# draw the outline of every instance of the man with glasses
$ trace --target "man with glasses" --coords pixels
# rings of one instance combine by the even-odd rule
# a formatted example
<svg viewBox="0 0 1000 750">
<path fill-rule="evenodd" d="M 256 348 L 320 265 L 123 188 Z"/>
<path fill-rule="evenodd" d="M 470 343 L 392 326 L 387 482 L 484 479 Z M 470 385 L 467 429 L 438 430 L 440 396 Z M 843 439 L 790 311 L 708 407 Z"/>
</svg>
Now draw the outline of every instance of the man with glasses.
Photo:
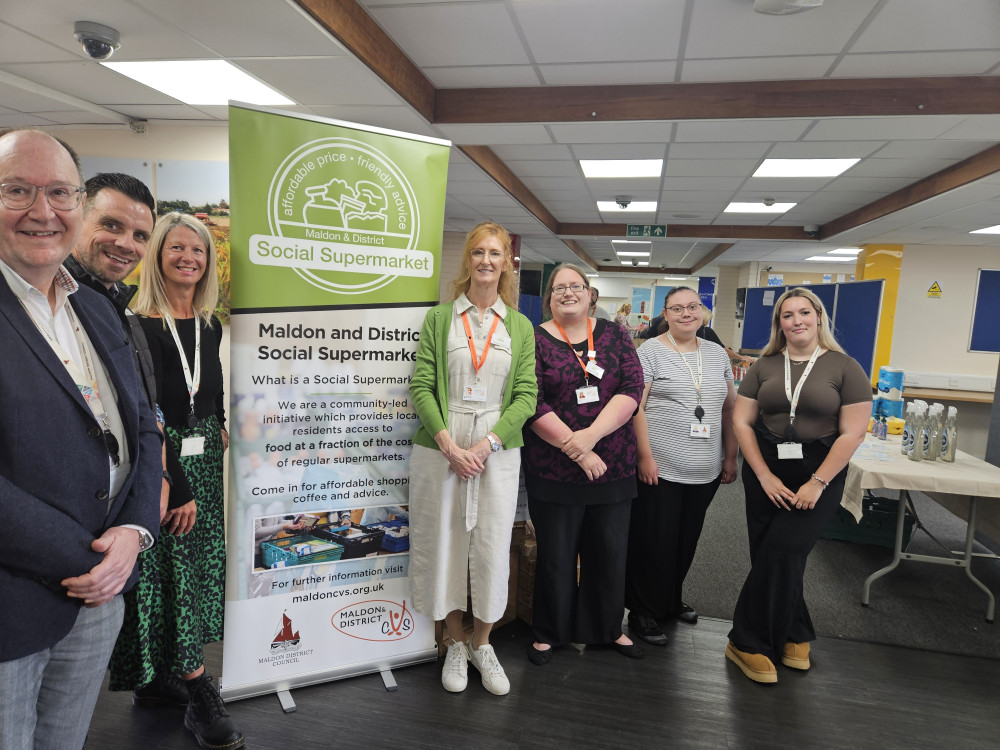
<svg viewBox="0 0 1000 750">
<path fill-rule="evenodd" d="M 69 147 L 37 130 L 0 131 L 0 345 L 4 353 L 0 360 L 0 587 L 6 604 L 0 611 L 0 747 L 82 747 L 103 677 L 122 619 L 121 591 L 134 582 L 136 556 L 151 543 L 158 526 L 161 439 L 139 381 L 129 346 L 106 301 L 89 289 L 79 287 L 62 266 L 81 228 L 83 187 L 78 161 Z"/>
</svg>

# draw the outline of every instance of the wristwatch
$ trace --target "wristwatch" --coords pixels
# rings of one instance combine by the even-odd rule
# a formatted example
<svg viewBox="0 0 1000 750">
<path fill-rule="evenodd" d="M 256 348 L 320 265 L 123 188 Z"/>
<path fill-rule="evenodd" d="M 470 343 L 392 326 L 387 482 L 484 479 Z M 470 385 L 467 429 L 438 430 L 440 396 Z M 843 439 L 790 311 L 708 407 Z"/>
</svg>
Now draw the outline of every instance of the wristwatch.
<svg viewBox="0 0 1000 750">
<path fill-rule="evenodd" d="M 490 432 L 487 436 L 491 448 L 491 452 L 496 452 L 501 451 L 502 445 L 497 438 L 495 438 Z"/>
</svg>

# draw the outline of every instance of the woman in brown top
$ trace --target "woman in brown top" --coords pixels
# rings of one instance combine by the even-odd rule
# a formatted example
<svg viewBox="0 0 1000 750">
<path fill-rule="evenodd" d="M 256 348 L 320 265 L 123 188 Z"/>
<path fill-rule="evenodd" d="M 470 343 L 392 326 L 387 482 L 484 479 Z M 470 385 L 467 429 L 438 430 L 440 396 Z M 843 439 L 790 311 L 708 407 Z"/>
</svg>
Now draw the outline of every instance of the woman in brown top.
<svg viewBox="0 0 1000 750">
<path fill-rule="evenodd" d="M 734 415 L 735 430 L 744 459 L 742 472 L 752 567 L 736 604 L 726 655 L 752 680 L 764 683 L 777 682 L 776 660 L 793 669 L 809 670 L 809 644 L 816 636 L 803 597 L 803 575 L 808 554 L 840 504 L 848 461 L 864 438 L 871 409 L 871 383 L 859 364 L 843 352 L 833 337 L 823 304 L 811 291 L 795 287 L 781 296 L 775 304 L 770 341 L 741 384 Z"/>
</svg>

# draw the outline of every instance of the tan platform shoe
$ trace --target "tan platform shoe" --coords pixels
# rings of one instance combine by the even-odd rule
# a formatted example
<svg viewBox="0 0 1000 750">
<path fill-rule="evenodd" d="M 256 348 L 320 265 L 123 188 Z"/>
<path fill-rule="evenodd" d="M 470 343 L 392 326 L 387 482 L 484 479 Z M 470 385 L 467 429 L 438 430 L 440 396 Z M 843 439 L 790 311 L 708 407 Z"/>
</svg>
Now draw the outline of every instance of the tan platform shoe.
<svg viewBox="0 0 1000 750">
<path fill-rule="evenodd" d="M 727 644 L 725 655 L 727 659 L 735 663 L 749 679 L 759 683 L 777 683 L 777 670 L 769 658 L 762 654 L 751 654 L 738 650 L 731 642 Z"/>
</svg>

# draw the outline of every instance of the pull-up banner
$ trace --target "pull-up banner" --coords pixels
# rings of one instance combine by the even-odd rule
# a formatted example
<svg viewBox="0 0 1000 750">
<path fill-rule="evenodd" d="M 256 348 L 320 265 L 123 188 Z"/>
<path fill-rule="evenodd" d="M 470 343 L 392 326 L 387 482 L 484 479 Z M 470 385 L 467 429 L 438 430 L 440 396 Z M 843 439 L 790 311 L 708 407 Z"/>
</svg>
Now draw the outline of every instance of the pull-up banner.
<svg viewBox="0 0 1000 750">
<path fill-rule="evenodd" d="M 227 528 L 227 594 L 222 693 L 229 700 L 435 659 L 433 623 L 413 612 L 409 602 L 408 463 L 417 422 L 407 389 L 426 309 L 437 301 L 449 143 L 365 126 L 235 105 L 229 115 L 231 195 L 231 486 Z"/>
</svg>

